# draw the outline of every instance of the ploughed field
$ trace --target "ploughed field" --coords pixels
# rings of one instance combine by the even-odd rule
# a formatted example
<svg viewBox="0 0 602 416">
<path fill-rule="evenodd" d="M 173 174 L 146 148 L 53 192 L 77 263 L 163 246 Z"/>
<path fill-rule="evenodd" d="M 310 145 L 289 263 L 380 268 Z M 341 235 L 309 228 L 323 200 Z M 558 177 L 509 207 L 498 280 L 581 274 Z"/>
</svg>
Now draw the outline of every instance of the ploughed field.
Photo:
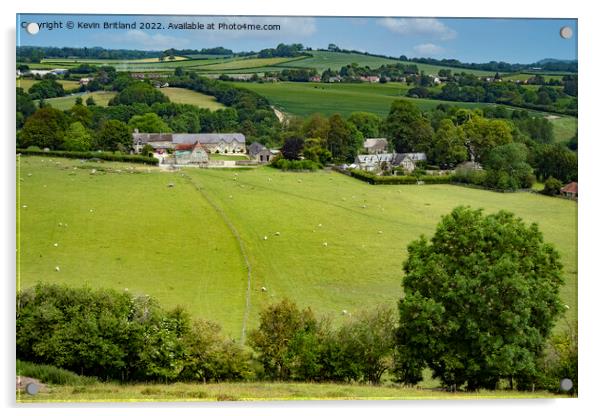
<svg viewBox="0 0 602 416">
<path fill-rule="evenodd" d="M 18 287 L 29 287 L 40 281 L 113 288 L 156 297 L 165 307 L 184 306 L 195 316 L 219 322 L 228 334 L 240 339 L 243 329 L 257 327 L 260 308 L 288 296 L 300 306 L 312 308 L 318 315 L 330 315 L 336 322 L 344 318 L 342 309 L 352 313 L 381 304 L 394 306 L 402 293 L 403 264 L 408 243 L 423 234 L 430 238 L 440 218 L 460 204 L 493 212 L 502 209 L 512 211 L 527 222 L 538 222 L 546 240 L 560 250 L 566 283 L 561 293 L 569 321 L 577 319 L 577 203 L 528 193 L 499 193 L 450 185 L 373 186 L 334 172 L 292 173 L 265 167 L 254 169 L 187 169 L 177 172 L 163 172 L 159 168 L 123 163 L 95 163 L 44 157 L 21 157 L 18 161 L 18 253 Z"/>
</svg>

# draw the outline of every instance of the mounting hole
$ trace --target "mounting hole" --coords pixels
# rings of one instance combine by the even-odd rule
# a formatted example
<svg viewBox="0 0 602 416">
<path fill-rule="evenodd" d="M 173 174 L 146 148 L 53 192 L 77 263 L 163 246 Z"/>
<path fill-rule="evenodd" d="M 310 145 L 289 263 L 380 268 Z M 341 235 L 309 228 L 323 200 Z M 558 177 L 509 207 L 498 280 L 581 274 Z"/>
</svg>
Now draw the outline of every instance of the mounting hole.
<svg viewBox="0 0 602 416">
<path fill-rule="evenodd" d="M 30 34 L 33 35 L 37 34 L 39 32 L 40 28 L 38 24 L 34 22 L 29 22 L 26 27 L 26 31 Z"/>
<path fill-rule="evenodd" d="M 571 28 L 569 26 L 565 26 L 560 29 L 560 36 L 564 39 L 569 39 L 573 36 L 573 32 Z"/>
<path fill-rule="evenodd" d="M 560 388 L 561 390 L 566 392 L 570 391 L 573 387 L 573 383 L 571 379 L 567 378 L 565 378 L 560 381 Z"/>
</svg>

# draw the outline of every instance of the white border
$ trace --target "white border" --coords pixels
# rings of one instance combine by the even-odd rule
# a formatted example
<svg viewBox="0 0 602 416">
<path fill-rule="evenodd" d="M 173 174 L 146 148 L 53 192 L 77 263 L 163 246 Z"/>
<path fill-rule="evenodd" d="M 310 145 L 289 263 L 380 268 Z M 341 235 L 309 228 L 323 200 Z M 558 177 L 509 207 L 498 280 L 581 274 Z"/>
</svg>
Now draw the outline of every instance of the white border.
<svg viewBox="0 0 602 416">
<path fill-rule="evenodd" d="M 596 120 L 600 118 L 599 94 L 602 63 L 600 59 L 600 22 L 594 6 L 564 1 L 527 2 L 523 0 L 505 0 L 501 2 L 471 2 L 464 0 L 409 2 L 383 0 L 374 2 L 307 0 L 292 2 L 278 0 L 224 0 L 213 2 L 177 0 L 159 1 L 105 0 L 100 2 L 56 0 L 52 1 L 29 0 L 25 2 L 4 2 L 1 17 L 4 31 L 2 91 L 9 92 L 3 94 L 1 115 L 4 134 L 0 140 L 3 144 L 1 169 L 4 200 L 0 227 L 4 232 L 2 260 L 4 267 L 1 308 L 2 317 L 0 393 L 5 414 L 13 415 L 43 414 L 48 416 L 79 415 L 84 411 L 91 416 L 106 415 L 107 411 L 131 414 L 162 415 L 171 408 L 182 414 L 208 414 L 292 415 L 344 413 L 358 415 L 371 411 L 392 415 L 402 413 L 460 415 L 483 414 L 500 415 L 530 413 L 557 415 L 594 413 L 599 384 L 600 308 L 596 307 L 601 293 L 596 238 L 601 230 L 596 193 L 601 189 L 597 181 L 602 138 Z M 379 402 L 353 402 L 267 403 L 200 405 L 174 405 L 140 404 L 136 405 L 20 406 L 14 406 L 14 340 L 15 238 L 14 105 L 15 14 L 19 13 L 80 13 L 183 14 L 307 15 L 364 16 L 368 15 L 458 17 L 535 17 L 578 18 L 580 79 L 579 116 L 580 155 L 579 250 L 580 388 L 580 398 L 575 400 L 511 400 L 452 402 L 447 401 Z"/>
</svg>

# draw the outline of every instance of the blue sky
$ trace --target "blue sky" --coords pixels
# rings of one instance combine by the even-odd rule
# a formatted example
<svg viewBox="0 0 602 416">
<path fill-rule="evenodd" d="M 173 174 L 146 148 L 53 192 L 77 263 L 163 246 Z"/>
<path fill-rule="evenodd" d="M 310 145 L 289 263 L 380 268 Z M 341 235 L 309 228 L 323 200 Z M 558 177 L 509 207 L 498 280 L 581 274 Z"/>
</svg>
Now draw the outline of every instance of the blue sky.
<svg viewBox="0 0 602 416">
<path fill-rule="evenodd" d="M 121 49 L 162 50 L 172 47 L 179 49 L 198 49 L 221 46 L 237 51 L 257 50 L 275 46 L 279 43 L 298 43 L 315 48 L 326 48 L 330 42 L 342 48 L 352 49 L 393 56 L 453 58 L 466 62 L 504 61 L 514 63 L 531 63 L 544 58 L 577 59 L 577 19 L 481 19 L 372 17 L 359 18 L 343 17 L 277 17 L 195 16 L 49 15 L 17 14 L 17 41 L 19 45 L 89 47 L 99 46 L 110 49 Z M 165 27 L 170 23 L 194 22 L 198 23 L 279 24 L 282 28 L 278 31 L 190 30 L 102 29 L 70 29 L 66 27 L 68 21 L 79 22 L 109 22 L 140 23 L 159 22 Z M 23 27 L 23 22 L 62 22 L 64 27 L 51 30 L 42 28 L 37 35 L 29 35 Z M 573 37 L 567 40 L 560 37 L 559 32 L 564 25 L 573 29 Z"/>
</svg>

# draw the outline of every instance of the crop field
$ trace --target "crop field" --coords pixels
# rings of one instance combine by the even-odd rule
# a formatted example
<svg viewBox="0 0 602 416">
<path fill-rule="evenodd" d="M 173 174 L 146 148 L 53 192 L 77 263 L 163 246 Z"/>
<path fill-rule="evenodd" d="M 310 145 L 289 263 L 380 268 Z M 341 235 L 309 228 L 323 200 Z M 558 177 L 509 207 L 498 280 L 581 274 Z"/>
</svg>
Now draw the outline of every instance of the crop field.
<svg viewBox="0 0 602 416">
<path fill-rule="evenodd" d="M 225 108 L 225 106 L 217 101 L 215 97 L 203 94 L 192 90 L 181 88 L 168 87 L 161 89 L 161 92 L 167 96 L 174 103 L 195 105 L 202 108 L 206 108 L 210 110 L 215 110 Z"/>
<path fill-rule="evenodd" d="M 235 85 L 252 90 L 265 97 L 282 112 L 298 116 L 305 116 L 315 113 L 321 113 L 327 116 L 337 113 L 347 116 L 356 111 L 365 111 L 375 113 L 381 116 L 387 116 L 391 103 L 398 99 L 405 99 L 411 101 L 424 111 L 432 109 L 441 104 L 447 104 L 463 108 L 473 109 L 497 105 L 488 103 L 465 102 L 412 98 L 405 96 L 410 87 L 403 83 L 370 84 L 366 83 L 344 83 L 336 84 L 289 82 L 267 83 L 236 82 Z M 552 120 L 557 141 L 566 141 L 575 135 L 577 126 L 577 118 L 568 116 L 556 116 Z M 532 112 L 539 115 L 546 115 L 549 113 Z"/>
<path fill-rule="evenodd" d="M 440 218 L 460 204 L 492 212 L 506 208 L 527 222 L 538 222 L 544 235 L 561 253 L 566 283 L 561 292 L 570 322 L 577 319 L 577 203 L 528 193 L 499 193 L 449 185 L 411 186 L 372 186 L 334 172 L 288 173 L 267 168 L 227 170 L 188 169 L 171 173 L 152 168 L 116 163 L 83 163 L 77 160 L 22 156 L 18 165 L 18 285 L 25 288 L 39 281 L 64 283 L 74 286 L 108 287 L 156 297 L 166 307 L 183 305 L 195 316 L 219 322 L 228 334 L 240 339 L 243 327 L 256 328 L 260 309 L 287 296 L 303 307 L 309 306 L 319 315 L 331 316 L 335 324 L 345 318 L 340 312 L 345 309 L 352 313 L 381 304 L 394 306 L 401 295 L 402 266 L 408 244 L 423 234 L 431 237 Z"/>
<path fill-rule="evenodd" d="M 97 91 L 91 92 L 81 93 L 55 98 L 45 100 L 47 104 L 49 104 L 54 108 L 61 110 L 67 110 L 71 108 L 75 103 L 75 102 L 78 97 L 82 98 L 84 103 L 89 97 L 93 97 L 96 105 L 103 106 L 107 106 L 109 101 L 116 95 L 116 92 L 110 91 Z"/>
<path fill-rule="evenodd" d="M 41 81 L 34 79 L 17 79 L 16 82 L 17 87 L 23 88 L 27 92 L 31 86 Z M 61 84 L 65 90 L 70 90 L 79 88 L 79 82 L 70 80 L 57 80 L 57 82 Z"/>
<path fill-rule="evenodd" d="M 202 69 L 207 71 L 234 70 L 249 69 L 254 68 L 269 67 L 284 63 L 288 63 L 299 60 L 304 58 L 287 58 L 277 57 L 275 58 L 251 58 L 231 60 L 227 62 L 208 65 L 204 65 Z"/>
</svg>

